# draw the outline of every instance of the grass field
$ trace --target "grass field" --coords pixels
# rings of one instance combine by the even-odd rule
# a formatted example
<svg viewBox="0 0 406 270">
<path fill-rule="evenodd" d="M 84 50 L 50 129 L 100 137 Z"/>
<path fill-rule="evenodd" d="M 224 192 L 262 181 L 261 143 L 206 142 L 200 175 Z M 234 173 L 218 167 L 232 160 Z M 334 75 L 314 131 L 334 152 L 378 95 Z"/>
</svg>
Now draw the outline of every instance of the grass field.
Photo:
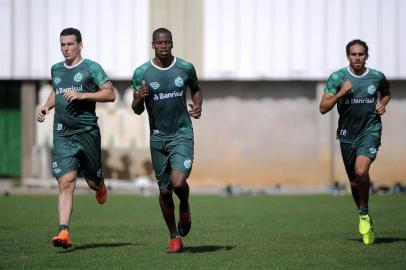
<svg viewBox="0 0 406 270">
<path fill-rule="evenodd" d="M 309 195 L 305 196 L 242 196 L 228 197 L 206 196 L 191 196 L 193 221 L 192 231 L 184 240 L 184 253 L 170 255 L 166 253 L 168 234 L 161 215 L 156 197 L 149 198 L 127 195 L 111 195 L 106 205 L 98 206 L 92 195 L 76 195 L 74 201 L 75 205 L 71 225 L 73 248 L 65 251 L 50 246 L 50 239 L 57 231 L 56 195 L 14 195 L 0 197 L 0 269 L 204 269 L 406 269 L 406 196 L 372 196 L 371 201 L 371 213 L 375 220 L 377 238 L 375 246 L 364 246 L 357 231 L 357 215 L 350 196 Z"/>
</svg>

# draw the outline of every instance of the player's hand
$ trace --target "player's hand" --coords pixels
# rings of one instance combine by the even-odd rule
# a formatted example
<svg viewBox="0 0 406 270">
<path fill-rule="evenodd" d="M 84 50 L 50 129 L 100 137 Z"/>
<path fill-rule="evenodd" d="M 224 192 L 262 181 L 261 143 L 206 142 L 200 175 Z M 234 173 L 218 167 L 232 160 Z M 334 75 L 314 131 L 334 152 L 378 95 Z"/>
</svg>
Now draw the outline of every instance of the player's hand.
<svg viewBox="0 0 406 270">
<path fill-rule="evenodd" d="M 84 98 L 84 93 L 73 91 L 69 91 L 65 93 L 64 92 L 63 98 L 67 100 L 69 102 L 71 102 L 75 100 L 83 100 Z"/>
<path fill-rule="evenodd" d="M 196 119 L 199 119 L 201 115 L 202 110 L 201 106 L 200 106 L 193 104 L 189 104 L 189 105 L 191 108 L 188 112 L 190 116 Z"/>
<path fill-rule="evenodd" d="M 342 85 L 340 90 L 339 93 L 342 97 L 343 96 L 347 93 L 352 91 L 352 86 L 351 81 L 347 80 L 348 81 L 345 81 L 343 85 Z"/>
<path fill-rule="evenodd" d="M 149 94 L 148 87 L 146 85 L 145 81 L 143 80 L 141 84 L 140 91 L 139 89 L 138 95 L 140 99 L 145 99 Z"/>
<path fill-rule="evenodd" d="M 386 112 L 386 108 L 385 108 L 386 106 L 382 104 L 382 103 L 378 101 L 376 105 L 376 109 L 375 110 L 377 114 L 382 115 Z"/>
<path fill-rule="evenodd" d="M 49 107 L 47 106 L 43 106 L 39 111 L 37 114 L 36 120 L 39 122 L 44 122 L 45 118 L 49 111 Z"/>
</svg>

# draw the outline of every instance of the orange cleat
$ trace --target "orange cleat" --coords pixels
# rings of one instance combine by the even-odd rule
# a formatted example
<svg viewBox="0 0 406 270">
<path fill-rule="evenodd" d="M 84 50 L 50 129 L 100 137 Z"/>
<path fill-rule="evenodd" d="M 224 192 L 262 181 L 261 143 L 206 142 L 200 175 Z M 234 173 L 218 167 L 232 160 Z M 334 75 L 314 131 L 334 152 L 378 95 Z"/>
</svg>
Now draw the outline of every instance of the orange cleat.
<svg viewBox="0 0 406 270">
<path fill-rule="evenodd" d="M 102 187 L 98 190 L 96 192 L 96 199 L 99 204 L 104 204 L 106 202 L 107 198 L 107 189 L 104 183 L 103 183 Z"/>
<path fill-rule="evenodd" d="M 180 210 L 179 213 L 178 232 L 182 237 L 186 236 L 189 232 L 191 228 L 191 215 L 190 208 L 186 209 L 188 210 Z"/>
<path fill-rule="evenodd" d="M 72 246 L 72 242 L 69 235 L 69 231 L 67 230 L 61 230 L 58 235 L 52 238 L 52 243 L 54 247 L 61 247 L 65 249 L 69 248 Z"/>
<path fill-rule="evenodd" d="M 177 253 L 182 251 L 183 247 L 183 245 L 181 237 L 178 236 L 178 237 L 171 239 L 170 239 L 167 252 L 170 253 Z"/>
</svg>

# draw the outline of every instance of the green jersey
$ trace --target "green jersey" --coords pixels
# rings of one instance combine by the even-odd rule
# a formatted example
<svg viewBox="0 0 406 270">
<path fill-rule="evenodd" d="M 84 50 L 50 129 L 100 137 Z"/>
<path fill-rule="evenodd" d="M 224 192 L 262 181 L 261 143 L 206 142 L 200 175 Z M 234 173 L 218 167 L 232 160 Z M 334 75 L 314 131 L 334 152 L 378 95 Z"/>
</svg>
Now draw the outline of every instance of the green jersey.
<svg viewBox="0 0 406 270">
<path fill-rule="evenodd" d="M 137 68 L 134 73 L 132 83 L 135 91 L 139 91 L 143 80 L 145 81 L 149 94 L 144 101 L 148 112 L 150 129 L 151 134 L 161 137 L 177 135 L 193 135 L 193 130 L 191 121 L 188 113 L 186 99 L 186 93 L 187 87 L 194 88 L 198 87 L 198 81 L 194 66 L 190 63 L 180 58 L 175 57 L 173 62 L 168 68 L 161 68 L 155 65 L 150 61 Z"/>
<path fill-rule="evenodd" d="M 382 127 L 380 115 L 375 112 L 378 97 L 377 93 L 385 90 L 389 88 L 389 84 L 383 73 L 373 69 L 367 68 L 365 74 L 358 76 L 351 73 L 348 66 L 339 70 L 330 75 L 324 93 L 329 93 L 334 95 L 338 92 L 345 81 L 351 81 L 352 87 L 352 91 L 347 92 L 337 103 L 337 108 L 339 115 L 337 134 L 337 138 L 342 142 L 349 143 L 354 143 L 357 138 L 367 133 L 376 132 L 381 132 Z"/>
<path fill-rule="evenodd" d="M 69 102 L 63 98 L 64 93 L 69 91 L 86 92 L 96 92 L 100 86 L 109 80 L 109 79 L 100 65 L 88 59 L 83 59 L 80 63 L 72 67 L 67 66 L 62 62 L 53 65 L 51 69 L 52 83 L 55 93 L 55 105 L 54 128 L 54 134 L 62 136 L 70 135 L 94 129 L 98 129 L 97 118 L 95 111 L 96 103 L 92 101 L 75 101 Z"/>
</svg>

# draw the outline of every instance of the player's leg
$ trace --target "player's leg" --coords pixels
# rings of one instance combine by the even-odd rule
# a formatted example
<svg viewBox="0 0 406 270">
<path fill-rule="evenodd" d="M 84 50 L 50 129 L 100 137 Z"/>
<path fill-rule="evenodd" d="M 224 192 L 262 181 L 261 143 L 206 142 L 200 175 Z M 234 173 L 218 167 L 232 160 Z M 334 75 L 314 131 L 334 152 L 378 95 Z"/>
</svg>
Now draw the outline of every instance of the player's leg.
<svg viewBox="0 0 406 270">
<path fill-rule="evenodd" d="M 170 235 L 170 238 L 167 250 L 169 253 L 173 253 L 180 252 L 183 247 L 182 241 L 177 230 L 176 226 L 176 222 L 174 212 L 175 208 L 173 198 L 173 188 L 171 182 L 170 168 L 169 159 L 169 153 L 166 149 L 166 143 L 158 138 L 153 138 L 150 143 L 151 149 L 151 157 L 152 163 L 159 188 L 160 191 L 159 196 L 159 202 L 162 214 Z"/>
<path fill-rule="evenodd" d="M 185 138 L 181 137 L 174 140 L 169 144 L 170 152 L 170 159 L 172 171 L 171 172 L 171 182 L 175 193 L 178 197 L 180 201 L 179 208 L 179 215 L 178 230 L 179 234 L 183 237 L 187 235 L 190 231 L 192 222 L 191 219 L 191 214 L 189 202 L 189 186 L 187 183 L 187 179 L 191 172 L 192 168 L 192 163 L 194 155 L 193 146 L 194 148 L 193 138 Z"/>
<path fill-rule="evenodd" d="M 175 194 L 178 196 L 180 202 L 179 205 L 179 215 L 178 230 L 179 234 L 183 237 L 187 235 L 190 231 L 192 222 L 191 219 L 191 213 L 189 203 L 189 187 L 186 181 L 188 177 L 184 173 L 176 170 L 172 170 L 171 176 L 171 180 Z"/>
<path fill-rule="evenodd" d="M 59 222 L 59 234 L 51 239 L 54 246 L 66 248 L 70 247 L 72 244 L 69 234 L 69 224 L 73 206 L 73 198 L 77 177 L 77 172 L 79 164 L 75 156 L 78 150 L 70 144 L 73 142 L 71 137 L 64 137 L 54 136 L 53 166 L 53 173 L 59 184 L 58 208 Z"/>
<path fill-rule="evenodd" d="M 166 188 L 160 189 L 159 200 L 161 211 L 166 224 L 168 229 L 170 233 L 170 238 L 174 238 L 178 235 L 176 227 L 176 225 L 174 213 L 174 205 L 173 196 L 172 198 L 173 191 L 171 186 L 167 186 Z"/>
<path fill-rule="evenodd" d="M 107 189 L 104 183 L 104 177 L 102 172 L 101 151 L 101 139 L 99 130 L 96 129 L 91 131 L 78 134 L 76 137 L 77 142 L 80 146 L 80 151 L 78 154 L 78 158 L 80 162 L 80 170 L 84 172 L 85 179 L 88 185 L 91 189 L 96 191 L 95 195 L 96 199 L 99 204 L 104 204 L 107 199 Z"/>
<path fill-rule="evenodd" d="M 162 214 L 170 234 L 170 238 L 167 250 L 169 254 L 170 253 L 175 253 L 180 252 L 183 248 L 183 244 L 178 232 L 176 225 L 176 222 L 174 212 L 175 208 L 173 198 L 173 190 L 171 184 L 166 187 L 160 188 L 159 201 Z"/>
<path fill-rule="evenodd" d="M 72 243 L 70 239 L 69 230 L 69 226 L 70 218 L 72 213 L 73 205 L 73 196 L 75 188 L 77 176 L 77 171 L 72 171 L 58 178 L 59 186 L 58 208 L 59 222 L 59 231 L 58 235 L 52 238 L 52 244 L 56 247 L 60 247 L 67 248 L 71 247 Z"/>
<path fill-rule="evenodd" d="M 59 196 L 58 200 L 59 222 L 60 225 L 69 225 L 70 217 L 72 212 L 73 204 L 73 196 L 75 188 L 77 176 L 77 172 L 75 170 L 64 175 L 58 179 L 59 183 Z"/>
<path fill-rule="evenodd" d="M 347 143 L 342 143 L 341 141 L 340 146 L 343 161 L 348 178 L 350 182 L 351 193 L 355 203 L 357 207 L 357 209 L 359 209 L 360 203 L 360 196 L 358 183 L 355 178 L 355 167 L 356 153 L 356 149 L 353 144 Z"/>
<path fill-rule="evenodd" d="M 356 181 L 352 180 L 351 182 L 350 180 L 350 184 L 351 192 L 352 196 L 357 207 L 358 210 L 360 207 L 360 194 L 358 185 Z"/>
<path fill-rule="evenodd" d="M 370 178 L 369 172 L 371 164 L 376 158 L 377 152 L 380 145 L 380 132 L 375 132 L 377 133 L 367 134 L 361 139 L 359 144 L 357 148 L 357 156 L 355 164 L 355 175 L 359 188 L 360 197 L 359 218 L 359 231 L 362 236 L 364 244 L 373 244 L 375 240 L 375 235 L 374 230 L 373 221 L 369 214 L 369 195 L 371 183 Z"/>
<path fill-rule="evenodd" d="M 365 156 L 359 155 L 356 159 L 355 168 L 356 182 L 358 183 L 358 187 L 360 196 L 359 219 L 359 233 L 363 236 L 363 240 L 365 244 L 372 244 L 375 239 L 373 228 L 373 223 L 372 219 L 369 215 L 368 206 L 370 184 L 369 169 L 371 164 L 373 160 L 370 158 Z"/>
<path fill-rule="evenodd" d="M 176 170 L 172 170 L 171 175 L 171 182 L 175 193 L 178 197 L 180 201 L 179 208 L 183 210 L 185 210 L 189 208 L 189 186 L 187 183 L 187 176 L 182 172 Z"/>
<path fill-rule="evenodd" d="M 356 157 L 355 166 L 355 182 L 357 183 L 359 195 L 359 207 L 360 211 L 363 209 L 368 209 L 368 205 L 370 186 L 370 181 L 369 172 L 370 166 L 373 160 L 371 158 L 364 156 L 360 155 Z"/>
</svg>

